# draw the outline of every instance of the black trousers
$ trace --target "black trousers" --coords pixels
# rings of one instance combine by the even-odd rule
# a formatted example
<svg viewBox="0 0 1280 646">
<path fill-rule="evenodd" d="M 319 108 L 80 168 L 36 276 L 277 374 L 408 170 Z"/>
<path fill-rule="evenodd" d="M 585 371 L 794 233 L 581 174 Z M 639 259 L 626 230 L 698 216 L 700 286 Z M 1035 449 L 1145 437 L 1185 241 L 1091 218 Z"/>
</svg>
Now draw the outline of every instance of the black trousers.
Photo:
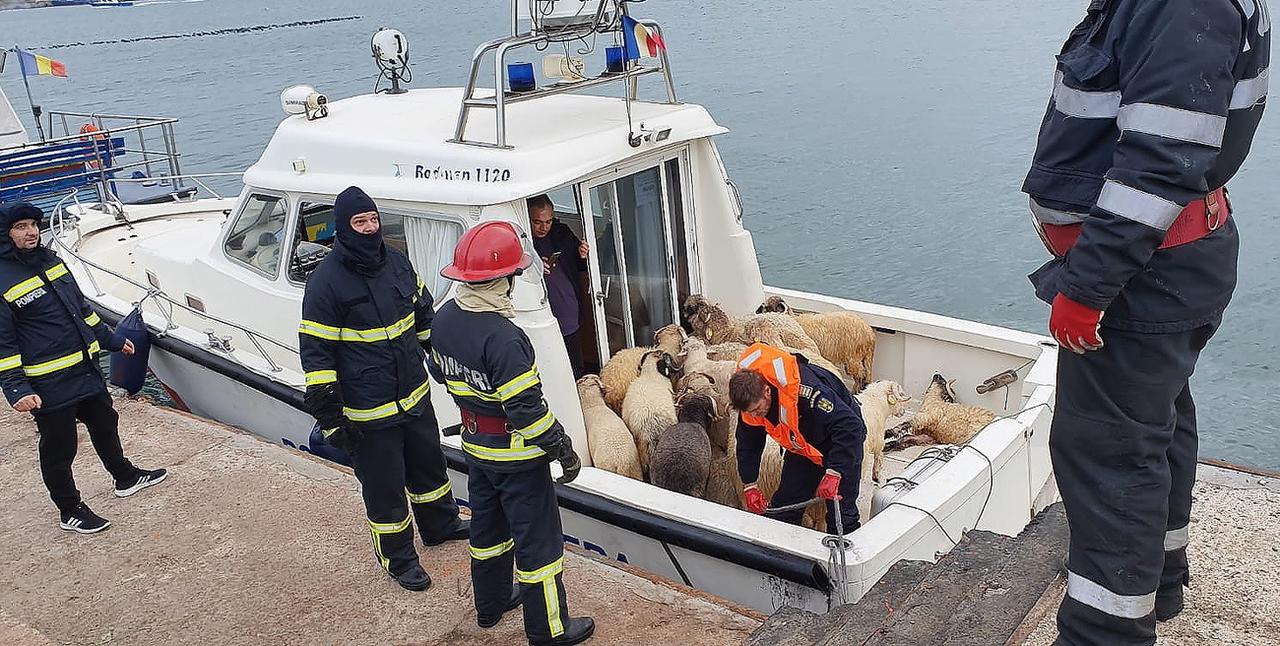
<svg viewBox="0 0 1280 646">
<path fill-rule="evenodd" d="M 1196 329 L 1179 333 L 1147 334 L 1103 328 L 1103 349 L 1080 356 L 1064 350 L 1059 353 L 1056 402 L 1050 440 L 1051 459 L 1069 522 L 1068 591 L 1058 611 L 1059 644 L 1151 645 L 1156 641 L 1155 605 L 1166 598 L 1182 594 L 1181 586 L 1189 580 L 1186 547 L 1198 448 L 1195 408 L 1188 382 L 1201 352 L 1218 327 L 1219 319 Z"/>
<path fill-rule="evenodd" d="M 814 498 L 818 485 L 825 474 L 826 467 L 817 465 L 805 457 L 789 452 L 784 453 L 783 468 L 778 489 L 770 502 L 770 507 L 782 507 Z M 860 484 L 860 477 L 841 477 L 839 491 L 841 498 L 839 504 L 843 527 L 846 534 L 858 528 L 860 524 L 857 501 Z M 770 517 L 787 523 L 799 525 L 804 515 L 804 508 L 788 512 L 770 514 Z M 834 502 L 828 501 L 827 506 L 827 532 L 833 534 L 837 533 L 835 515 L 836 511 Z"/>
<path fill-rule="evenodd" d="M 548 462 L 517 472 L 496 472 L 468 455 L 469 475 L 469 500 L 472 511 L 470 542 L 472 580 L 477 614 L 496 616 L 502 612 L 511 595 L 513 560 L 517 580 L 521 588 L 525 631 L 529 639 L 546 640 L 564 633 L 564 623 L 569 617 L 562 578 L 564 542 L 557 500 Z"/>
<path fill-rule="evenodd" d="M 413 543 L 410 507 L 423 543 L 438 544 L 459 525 L 458 507 L 452 495 L 445 459 L 440 447 L 438 427 L 432 409 L 417 417 L 404 416 L 401 422 L 393 426 L 365 431 L 363 440 L 352 457 L 353 468 L 360 482 L 375 554 L 382 567 L 392 575 L 400 575 L 420 561 Z"/>
<path fill-rule="evenodd" d="M 95 450 L 104 466 L 118 484 L 124 482 L 136 474 L 137 469 L 124 455 L 118 432 L 118 415 L 114 409 L 109 395 L 103 393 L 57 409 L 46 411 L 36 409 L 34 417 L 40 435 L 38 449 L 42 477 L 54 503 L 61 513 L 69 513 L 81 503 L 81 497 L 73 479 L 72 464 L 77 452 L 77 419 L 85 424 Z"/>
<path fill-rule="evenodd" d="M 585 374 L 580 339 L 580 330 L 563 337 L 575 380 L 580 378 Z"/>
</svg>

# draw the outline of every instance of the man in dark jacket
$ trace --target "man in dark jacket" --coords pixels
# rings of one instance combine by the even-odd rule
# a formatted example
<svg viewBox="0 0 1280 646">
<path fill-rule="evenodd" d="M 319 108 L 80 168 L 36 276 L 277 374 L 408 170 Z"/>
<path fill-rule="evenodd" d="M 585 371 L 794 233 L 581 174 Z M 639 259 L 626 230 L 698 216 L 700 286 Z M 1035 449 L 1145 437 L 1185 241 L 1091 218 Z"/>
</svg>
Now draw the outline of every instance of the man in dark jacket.
<svg viewBox="0 0 1280 646">
<path fill-rule="evenodd" d="M 565 471 L 559 482 L 571 482 L 582 466 L 570 439 L 544 399 L 532 345 L 525 333 L 511 320 L 516 315 L 510 298 L 514 277 L 529 267 L 533 259 L 525 252 L 513 227 L 507 222 L 485 222 L 467 231 L 456 245 L 453 262 L 440 272 L 448 279 L 460 281 L 455 298 L 441 307 L 435 321 L 435 338 L 431 369 L 445 384 L 462 414 L 462 446 L 467 456 L 473 529 L 470 539 L 474 601 L 480 627 L 495 626 L 505 612 L 523 603 L 525 633 L 531 645 L 542 646 L 578 644 L 593 635 L 594 623 L 590 618 L 569 617 L 563 578 L 563 533 L 549 463 L 558 460 Z M 519 585 L 512 589 L 512 565 Z"/>
<path fill-rule="evenodd" d="M 60 528 L 86 534 L 100 532 L 111 525 L 84 504 L 73 480 L 72 465 L 77 449 L 76 419 L 85 424 L 99 458 L 115 480 L 115 496 L 124 497 L 165 480 L 166 470 L 139 470 L 124 455 L 118 433 L 118 418 L 96 361 L 101 349 L 134 353 L 131 341 L 118 339 L 87 303 L 72 275 L 54 252 L 40 245 L 39 225 L 44 213 L 27 202 L 0 204 L 0 227 L 7 233 L 0 238 L 0 286 L 6 304 L 0 307 L 0 386 L 13 409 L 33 414 L 40 436 L 38 449 L 43 480 L 60 512 Z"/>
<path fill-rule="evenodd" d="M 459 520 L 429 394 L 429 380 L 424 361 L 431 339 L 432 297 L 403 254 L 384 245 L 376 205 L 360 188 L 350 187 L 337 196 L 334 207 L 336 245 L 307 280 L 298 335 L 306 385 L 306 405 L 319 422 L 328 443 L 348 453 L 360 482 L 376 557 L 384 570 L 408 590 L 425 590 L 432 582 L 421 566 L 413 541 L 410 506 L 423 542 L 429 546 L 468 537 L 468 523 Z"/>
<path fill-rule="evenodd" d="M 786 452 L 780 483 L 771 504 L 781 508 L 816 497 L 828 500 L 828 533 L 836 533 L 836 505 L 842 517 L 843 529 L 847 534 L 860 526 L 857 504 L 866 431 L 858 402 L 835 374 L 808 362 L 804 355 L 792 354 L 759 342 L 747 348 L 729 384 L 730 404 L 740 412 L 740 422 L 736 433 L 738 466 L 748 510 L 762 514 L 769 504 L 756 484 L 767 435 L 773 437 Z M 804 509 L 775 513 L 774 518 L 799 525 Z"/>
<path fill-rule="evenodd" d="M 1189 383 L 1200 354 L 1215 333 L 1236 286 L 1239 235 L 1225 186 L 1245 161 L 1265 107 L 1269 73 L 1271 24 L 1266 3 L 1253 0 L 1094 0 L 1057 55 L 1054 83 L 1024 186 L 1038 232 L 1053 258 L 1031 276 L 1038 297 L 1051 305 L 1048 329 L 1066 352 L 1060 353 L 1049 451 L 1071 532 L 1066 594 L 1058 613 L 1059 644 L 1149 645 L 1155 643 L 1157 622 L 1177 615 L 1183 608 L 1183 587 L 1190 582 L 1186 550 L 1198 451 L 1196 413 Z"/>
<path fill-rule="evenodd" d="M 579 334 L 580 322 L 579 275 L 588 270 L 589 245 L 580 241 L 567 225 L 555 219 L 554 206 L 546 194 L 528 198 L 527 205 L 535 249 L 543 260 L 546 288 L 553 314 L 558 320 L 575 379 L 580 378 L 584 373 L 583 361 Z"/>
</svg>

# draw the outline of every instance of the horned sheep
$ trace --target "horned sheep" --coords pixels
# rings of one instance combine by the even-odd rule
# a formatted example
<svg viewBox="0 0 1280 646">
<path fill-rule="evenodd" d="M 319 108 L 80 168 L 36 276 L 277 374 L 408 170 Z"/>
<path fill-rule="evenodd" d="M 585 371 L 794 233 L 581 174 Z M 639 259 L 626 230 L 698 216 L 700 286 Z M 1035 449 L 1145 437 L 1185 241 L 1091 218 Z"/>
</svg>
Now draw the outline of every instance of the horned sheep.
<svg viewBox="0 0 1280 646">
<path fill-rule="evenodd" d="M 813 313 L 795 313 L 780 296 L 769 296 L 756 312 L 763 313 L 779 313 L 791 315 L 814 343 L 824 357 L 841 368 L 852 380 L 851 390 L 856 393 L 870 383 L 876 343 L 875 332 L 868 323 L 855 313 L 844 311 Z"/>
</svg>

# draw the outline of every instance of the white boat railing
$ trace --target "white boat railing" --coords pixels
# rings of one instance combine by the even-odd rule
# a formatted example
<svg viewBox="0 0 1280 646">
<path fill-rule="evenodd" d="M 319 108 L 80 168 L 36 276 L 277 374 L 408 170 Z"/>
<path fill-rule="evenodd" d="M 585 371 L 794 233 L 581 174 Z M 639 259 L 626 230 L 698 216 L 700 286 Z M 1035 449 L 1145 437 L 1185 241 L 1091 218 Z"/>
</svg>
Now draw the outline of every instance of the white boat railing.
<svg viewBox="0 0 1280 646">
<path fill-rule="evenodd" d="M 132 304 L 140 309 L 148 298 L 158 303 L 156 309 L 165 319 L 165 327 L 155 334 L 160 338 L 180 327 L 174 320 L 174 308 L 178 308 L 201 319 L 237 330 L 248 338 L 257 352 L 268 364 L 272 373 L 280 373 L 283 369 L 265 348 L 263 342 L 283 350 L 291 356 L 299 356 L 298 350 L 272 338 L 238 324 L 208 313 L 171 297 L 155 286 L 145 285 L 130 277 L 89 260 L 78 252 L 80 236 L 74 249 L 62 239 L 62 235 L 72 226 L 78 231 L 78 222 L 68 222 L 65 216 L 69 204 L 81 205 L 74 192 L 61 199 L 54 211 L 54 221 L 50 228 L 51 239 L 65 252 L 86 268 L 85 275 L 98 297 L 108 294 L 99 285 L 93 270 L 109 275 L 142 291 L 144 295 Z M 218 337 L 213 328 L 205 328 L 204 333 L 209 337 L 208 346 L 243 364 L 235 355 L 229 337 Z M 233 175 L 234 173 L 201 174 L 201 177 Z M 196 181 L 196 175 L 188 175 L 183 177 Z"/>
</svg>

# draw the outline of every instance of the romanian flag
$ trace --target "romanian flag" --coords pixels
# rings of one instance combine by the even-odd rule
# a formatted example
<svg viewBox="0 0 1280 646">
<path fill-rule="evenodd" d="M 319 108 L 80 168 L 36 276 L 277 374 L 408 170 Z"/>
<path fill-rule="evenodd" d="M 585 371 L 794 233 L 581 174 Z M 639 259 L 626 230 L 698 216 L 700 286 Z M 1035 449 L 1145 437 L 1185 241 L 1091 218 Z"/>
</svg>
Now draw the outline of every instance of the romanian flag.
<svg viewBox="0 0 1280 646">
<path fill-rule="evenodd" d="M 60 62 L 47 57 L 20 50 L 16 50 L 19 59 L 22 75 L 27 76 L 50 75 L 67 78 L 65 66 Z"/>
<path fill-rule="evenodd" d="M 626 58 L 630 60 L 638 59 L 642 57 L 657 57 L 659 50 L 665 50 L 665 44 L 657 33 L 648 29 L 644 25 L 628 16 L 623 16 L 623 32 L 626 54 Z"/>
</svg>

